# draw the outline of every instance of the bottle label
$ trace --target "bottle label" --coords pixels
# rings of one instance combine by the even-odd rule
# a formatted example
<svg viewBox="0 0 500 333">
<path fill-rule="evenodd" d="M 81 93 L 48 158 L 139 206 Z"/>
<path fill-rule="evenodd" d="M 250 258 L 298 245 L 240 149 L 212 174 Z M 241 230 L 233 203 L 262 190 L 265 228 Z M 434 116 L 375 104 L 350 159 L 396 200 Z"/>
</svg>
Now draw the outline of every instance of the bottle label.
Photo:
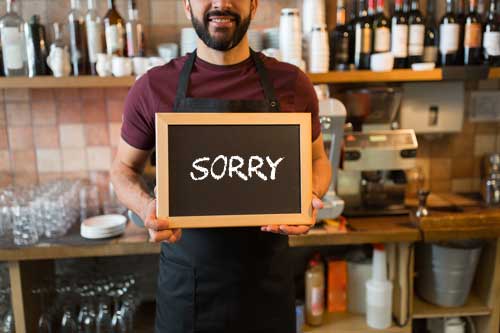
<svg viewBox="0 0 500 333">
<path fill-rule="evenodd" d="M 419 56 L 423 55 L 424 51 L 424 42 L 425 26 L 421 24 L 414 24 L 409 26 L 409 47 L 408 51 L 410 56 Z"/>
<path fill-rule="evenodd" d="M 402 24 L 393 24 L 392 29 L 392 34 L 391 51 L 396 58 L 406 58 L 408 54 L 408 25 Z"/>
<path fill-rule="evenodd" d="M 465 29 L 464 47 L 467 48 L 479 48 L 481 47 L 482 33 L 482 28 L 480 23 L 469 23 L 471 24 L 466 24 Z"/>
<path fill-rule="evenodd" d="M 89 59 L 90 63 L 97 63 L 97 54 L 103 52 L 102 47 L 102 43 L 101 38 L 102 28 L 100 22 L 87 22 L 87 33 L 88 45 Z"/>
<path fill-rule="evenodd" d="M 490 56 L 500 56 L 500 31 L 488 31 L 484 33 L 484 40 L 483 45 L 486 53 Z"/>
<path fill-rule="evenodd" d="M 381 27 L 383 28 L 377 28 L 375 34 L 375 47 L 375 52 L 386 52 L 390 51 L 390 44 L 391 36 L 390 29 L 386 27 Z"/>
<path fill-rule="evenodd" d="M 311 292 L 311 312 L 313 316 L 318 316 L 323 314 L 324 310 L 324 288 L 316 287 L 312 287 Z"/>
<path fill-rule="evenodd" d="M 455 24 L 440 24 L 440 40 L 439 49 L 442 54 L 447 54 L 457 52 L 459 47 L 459 36 L 460 28 L 459 24 L 453 23 Z"/>
<path fill-rule="evenodd" d="M 112 54 L 118 51 L 122 52 L 123 48 L 123 28 L 120 26 L 116 25 L 106 26 L 106 32 L 105 30 L 107 49 L 108 54 Z"/>
<path fill-rule="evenodd" d="M 356 41 L 355 54 L 359 54 L 363 53 L 366 54 L 370 54 L 371 52 L 371 29 L 369 28 L 362 28 L 358 25 L 356 28 Z"/>
<path fill-rule="evenodd" d="M 23 55 L 23 36 L 18 27 L 2 27 L 1 32 L 1 39 L 3 50 L 3 56 L 5 67 L 11 70 L 18 70 L 23 68 L 23 60 L 26 58 Z"/>
<path fill-rule="evenodd" d="M 424 48 L 424 52 L 423 61 L 426 62 L 437 62 L 438 56 L 438 48 L 435 46 L 427 46 Z"/>
<path fill-rule="evenodd" d="M 344 64 L 348 62 L 349 60 L 349 39 L 347 38 L 338 38 L 336 41 L 337 44 L 336 49 L 335 59 L 338 64 Z"/>
</svg>

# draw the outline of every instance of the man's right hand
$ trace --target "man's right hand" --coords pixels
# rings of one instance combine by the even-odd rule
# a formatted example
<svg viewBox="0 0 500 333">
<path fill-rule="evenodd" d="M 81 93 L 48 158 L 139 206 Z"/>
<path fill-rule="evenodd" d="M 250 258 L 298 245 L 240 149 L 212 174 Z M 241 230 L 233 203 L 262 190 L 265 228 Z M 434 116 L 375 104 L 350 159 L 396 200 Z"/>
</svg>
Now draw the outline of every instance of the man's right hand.
<svg viewBox="0 0 500 333">
<path fill-rule="evenodd" d="M 148 204 L 144 211 L 143 215 L 144 225 L 148 230 L 150 237 L 150 242 L 161 242 L 174 243 L 180 240 L 182 233 L 181 229 L 173 229 L 169 228 L 169 220 L 164 220 L 158 219 L 156 215 L 156 208 L 157 200 L 153 198 Z"/>
</svg>

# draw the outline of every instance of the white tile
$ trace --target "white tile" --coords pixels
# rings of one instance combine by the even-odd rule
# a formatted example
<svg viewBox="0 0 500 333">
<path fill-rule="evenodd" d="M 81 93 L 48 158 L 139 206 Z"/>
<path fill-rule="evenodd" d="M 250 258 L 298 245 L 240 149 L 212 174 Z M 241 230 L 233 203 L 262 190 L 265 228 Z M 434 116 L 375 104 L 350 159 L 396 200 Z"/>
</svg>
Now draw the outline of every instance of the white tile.
<svg viewBox="0 0 500 333">
<path fill-rule="evenodd" d="M 474 152 L 474 156 L 479 157 L 481 157 L 486 154 L 491 153 L 495 151 L 496 139 L 496 135 L 492 134 L 486 134 L 484 135 L 476 135 L 475 138 Z"/>
<path fill-rule="evenodd" d="M 111 148 L 108 146 L 103 146 L 99 147 L 87 147 L 87 155 L 88 167 L 90 171 L 109 171 L 111 166 Z"/>
<path fill-rule="evenodd" d="M 37 164 L 38 172 L 61 172 L 61 153 L 59 149 L 37 149 L 36 152 Z"/>
<path fill-rule="evenodd" d="M 7 150 L 0 150 L 0 172 L 9 172 L 11 171 L 11 167 L 9 151 Z"/>
<path fill-rule="evenodd" d="M 60 140 L 62 148 L 80 148 L 85 146 L 84 128 L 82 124 L 72 124 L 68 125 L 60 125 L 59 129 L 60 131 Z"/>
<path fill-rule="evenodd" d="M 87 170 L 87 166 L 86 159 L 85 149 L 81 148 L 72 148 L 70 149 L 63 149 L 62 152 L 63 170 L 64 172 L 83 171 Z"/>
<path fill-rule="evenodd" d="M 113 122 L 109 124 L 109 128 L 110 142 L 111 146 L 117 146 L 120 140 L 121 136 L 121 130 L 122 124 L 117 122 Z"/>
</svg>

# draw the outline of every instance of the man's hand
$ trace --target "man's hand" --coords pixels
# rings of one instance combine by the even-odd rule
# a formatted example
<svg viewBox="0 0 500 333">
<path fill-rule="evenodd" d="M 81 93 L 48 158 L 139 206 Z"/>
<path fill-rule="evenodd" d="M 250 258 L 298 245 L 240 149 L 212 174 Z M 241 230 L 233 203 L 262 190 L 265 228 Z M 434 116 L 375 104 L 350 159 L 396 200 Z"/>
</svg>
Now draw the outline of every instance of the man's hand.
<svg viewBox="0 0 500 333">
<path fill-rule="evenodd" d="M 143 213 L 143 218 L 145 226 L 148 230 L 150 237 L 150 242 L 161 242 L 174 243 L 180 240 L 182 234 L 181 229 L 173 229 L 169 228 L 169 223 L 167 220 L 163 220 L 157 219 L 156 212 L 156 208 L 157 200 L 153 198 L 148 204 Z"/>
<path fill-rule="evenodd" d="M 321 200 L 317 196 L 317 195 L 313 193 L 312 204 L 313 211 L 312 214 L 312 225 L 296 225 L 298 226 L 292 225 L 274 225 L 262 226 L 261 229 L 263 231 L 286 235 L 298 235 L 305 234 L 309 231 L 312 226 L 313 228 L 317 216 L 318 210 L 323 208 L 323 204 Z"/>
</svg>

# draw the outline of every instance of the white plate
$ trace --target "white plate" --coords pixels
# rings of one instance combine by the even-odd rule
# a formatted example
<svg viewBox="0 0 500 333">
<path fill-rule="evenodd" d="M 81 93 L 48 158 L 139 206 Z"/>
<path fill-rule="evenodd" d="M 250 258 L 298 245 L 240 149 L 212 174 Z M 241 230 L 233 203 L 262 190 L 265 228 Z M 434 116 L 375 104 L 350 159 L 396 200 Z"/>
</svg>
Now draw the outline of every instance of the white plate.
<svg viewBox="0 0 500 333">
<path fill-rule="evenodd" d="M 99 239 L 108 238 L 120 235 L 124 232 L 124 228 L 123 230 L 119 230 L 111 233 L 99 234 L 88 233 L 83 230 L 81 230 L 81 236 L 88 239 Z"/>
<path fill-rule="evenodd" d="M 87 219 L 82 222 L 82 227 L 86 228 L 99 229 L 103 230 L 119 226 L 122 226 L 126 224 L 127 220 L 125 216 L 118 214 L 110 214 L 108 215 L 101 215 L 93 217 Z"/>
<path fill-rule="evenodd" d="M 417 71 L 424 71 L 433 70 L 435 67 L 435 63 L 431 62 L 426 62 L 428 63 L 416 63 L 412 64 L 412 70 Z"/>
</svg>

